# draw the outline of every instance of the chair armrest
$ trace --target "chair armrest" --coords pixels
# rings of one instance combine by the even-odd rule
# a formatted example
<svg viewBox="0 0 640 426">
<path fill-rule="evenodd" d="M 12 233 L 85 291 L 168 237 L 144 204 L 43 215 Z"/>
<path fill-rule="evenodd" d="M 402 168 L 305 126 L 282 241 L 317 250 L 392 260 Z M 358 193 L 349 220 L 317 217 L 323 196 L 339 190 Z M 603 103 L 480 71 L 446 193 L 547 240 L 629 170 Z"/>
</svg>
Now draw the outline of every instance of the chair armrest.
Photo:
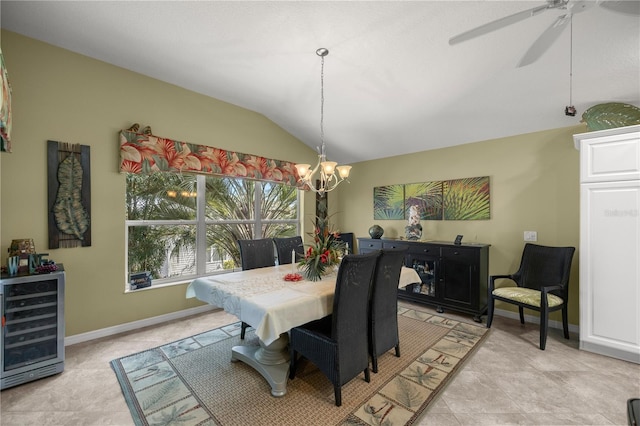
<svg viewBox="0 0 640 426">
<path fill-rule="evenodd" d="M 554 290 L 562 290 L 563 287 L 559 285 L 549 285 L 551 286 L 547 286 L 541 287 L 541 294 L 540 305 L 542 308 L 543 304 L 547 305 L 547 294 Z M 566 304 L 566 299 L 565 302 Z"/>
<path fill-rule="evenodd" d="M 513 280 L 513 276 L 509 274 L 510 275 L 493 275 L 489 276 L 489 293 L 491 293 L 495 288 L 495 280 L 498 279 L 509 279 Z"/>
</svg>

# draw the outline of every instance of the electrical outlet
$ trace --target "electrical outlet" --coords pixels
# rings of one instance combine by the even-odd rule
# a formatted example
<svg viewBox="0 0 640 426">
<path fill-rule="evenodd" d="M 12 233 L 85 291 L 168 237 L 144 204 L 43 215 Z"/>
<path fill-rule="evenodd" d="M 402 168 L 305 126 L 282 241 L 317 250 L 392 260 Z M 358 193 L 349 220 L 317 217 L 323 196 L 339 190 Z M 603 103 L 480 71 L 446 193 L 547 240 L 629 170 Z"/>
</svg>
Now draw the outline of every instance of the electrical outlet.
<svg viewBox="0 0 640 426">
<path fill-rule="evenodd" d="M 533 242 L 537 241 L 537 232 L 535 231 L 524 231 L 524 241 Z"/>
</svg>

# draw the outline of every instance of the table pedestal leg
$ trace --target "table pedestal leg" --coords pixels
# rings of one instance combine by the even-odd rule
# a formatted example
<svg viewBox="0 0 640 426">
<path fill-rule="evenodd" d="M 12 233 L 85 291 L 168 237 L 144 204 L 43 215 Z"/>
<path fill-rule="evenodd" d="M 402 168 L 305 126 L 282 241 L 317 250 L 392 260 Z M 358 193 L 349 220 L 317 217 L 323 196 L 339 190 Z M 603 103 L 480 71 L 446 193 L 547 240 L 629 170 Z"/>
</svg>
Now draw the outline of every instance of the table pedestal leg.
<svg viewBox="0 0 640 426">
<path fill-rule="evenodd" d="M 280 397 L 286 395 L 286 383 L 288 378 L 289 366 L 289 355 L 287 351 L 288 337 L 288 333 L 283 333 L 277 340 L 266 346 L 261 340 L 259 346 L 234 346 L 232 349 L 232 361 L 242 361 L 255 369 L 265 378 L 272 388 L 271 392 L 273 396 Z"/>
</svg>

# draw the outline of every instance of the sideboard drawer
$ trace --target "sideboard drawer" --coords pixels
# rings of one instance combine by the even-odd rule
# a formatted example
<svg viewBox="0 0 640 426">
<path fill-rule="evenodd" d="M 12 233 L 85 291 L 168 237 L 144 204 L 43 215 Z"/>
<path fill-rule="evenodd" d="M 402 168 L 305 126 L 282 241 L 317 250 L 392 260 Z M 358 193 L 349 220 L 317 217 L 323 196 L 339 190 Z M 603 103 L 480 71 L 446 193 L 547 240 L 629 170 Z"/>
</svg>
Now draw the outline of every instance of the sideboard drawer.
<svg viewBox="0 0 640 426">
<path fill-rule="evenodd" d="M 441 255 L 444 258 L 448 258 L 452 259 L 455 258 L 461 261 L 472 261 L 476 258 L 477 254 L 477 250 L 455 247 L 442 247 L 441 250 L 442 250 Z"/>
<path fill-rule="evenodd" d="M 362 250 L 381 250 L 383 245 L 382 241 L 380 240 L 375 240 L 371 239 L 373 240 L 367 240 L 365 241 L 359 240 L 359 249 Z"/>
<path fill-rule="evenodd" d="M 406 243 L 404 243 L 396 241 L 383 241 L 382 248 L 385 249 L 403 249 L 408 248 L 409 245 Z"/>
<path fill-rule="evenodd" d="M 436 245 L 418 244 L 412 244 L 409 249 L 409 253 L 416 255 L 439 256 L 440 254 L 440 247 Z"/>
</svg>

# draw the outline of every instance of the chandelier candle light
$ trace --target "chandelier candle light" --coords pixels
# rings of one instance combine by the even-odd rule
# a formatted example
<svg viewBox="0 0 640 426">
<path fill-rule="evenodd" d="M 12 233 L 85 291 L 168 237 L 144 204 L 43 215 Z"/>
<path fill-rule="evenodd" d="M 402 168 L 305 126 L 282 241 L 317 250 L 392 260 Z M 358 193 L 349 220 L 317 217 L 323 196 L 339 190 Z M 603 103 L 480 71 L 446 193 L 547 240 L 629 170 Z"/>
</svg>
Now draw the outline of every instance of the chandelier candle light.
<svg viewBox="0 0 640 426">
<path fill-rule="evenodd" d="M 300 183 L 307 186 L 315 192 L 324 193 L 331 191 L 337 187 L 340 183 L 348 178 L 352 166 L 346 165 L 337 166 L 337 162 L 327 161 L 324 137 L 324 57 L 328 55 L 329 51 L 325 48 L 319 48 L 315 53 L 321 57 L 321 97 L 320 120 L 320 126 L 321 146 L 319 150 L 318 161 L 317 165 L 312 170 L 310 164 L 296 164 Z M 320 182 L 317 188 L 314 182 L 317 180 Z"/>
</svg>

